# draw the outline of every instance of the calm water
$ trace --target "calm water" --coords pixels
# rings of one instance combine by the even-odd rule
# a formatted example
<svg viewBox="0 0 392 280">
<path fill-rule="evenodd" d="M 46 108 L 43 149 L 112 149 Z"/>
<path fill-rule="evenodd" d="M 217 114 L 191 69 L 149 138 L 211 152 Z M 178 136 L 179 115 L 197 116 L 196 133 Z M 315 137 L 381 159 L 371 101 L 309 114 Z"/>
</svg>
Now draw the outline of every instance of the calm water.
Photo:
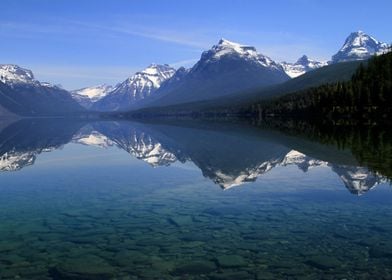
<svg viewBox="0 0 392 280">
<path fill-rule="evenodd" d="M 286 133 L 267 128 L 211 123 L 141 123 L 121 121 L 90 122 L 55 120 L 26 120 L 17 122 L 1 121 L 0 127 L 0 279 L 296 279 L 392 279 L 392 192 L 389 182 L 391 144 L 388 132 L 360 133 L 361 137 L 354 137 L 344 129 L 346 138 L 334 141 L 333 133 L 305 135 L 291 131 Z"/>
</svg>

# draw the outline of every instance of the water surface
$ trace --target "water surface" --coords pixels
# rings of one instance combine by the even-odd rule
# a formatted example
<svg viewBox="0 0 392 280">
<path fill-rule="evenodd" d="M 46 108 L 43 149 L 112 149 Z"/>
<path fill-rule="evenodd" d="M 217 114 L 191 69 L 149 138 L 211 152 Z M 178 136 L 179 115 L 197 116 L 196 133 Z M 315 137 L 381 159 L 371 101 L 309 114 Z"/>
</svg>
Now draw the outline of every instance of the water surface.
<svg viewBox="0 0 392 280">
<path fill-rule="evenodd" d="M 392 193 L 388 182 L 390 166 L 380 158 L 390 155 L 387 133 L 376 132 L 378 136 L 383 135 L 382 141 L 373 136 L 374 143 L 358 146 L 347 140 L 331 141 L 332 134 L 319 138 L 300 133 L 236 124 L 185 122 L 145 123 L 122 121 L 94 121 L 38 120 L 2 122 L 0 137 L 0 279 L 166 279 L 390 279 L 392 263 Z"/>
</svg>

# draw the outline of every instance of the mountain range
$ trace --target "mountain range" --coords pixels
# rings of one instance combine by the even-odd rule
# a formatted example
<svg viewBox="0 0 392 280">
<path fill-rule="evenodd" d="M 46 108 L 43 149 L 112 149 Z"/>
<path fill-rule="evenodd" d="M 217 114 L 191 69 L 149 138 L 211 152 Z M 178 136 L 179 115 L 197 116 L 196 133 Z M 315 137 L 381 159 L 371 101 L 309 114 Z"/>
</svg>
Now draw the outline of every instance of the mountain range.
<svg viewBox="0 0 392 280">
<path fill-rule="evenodd" d="M 247 96 L 244 92 L 259 92 L 264 89 L 278 88 L 285 84 L 294 84 L 306 80 L 301 78 L 319 69 L 332 68 L 336 64 L 365 60 L 374 55 L 385 53 L 388 49 L 388 45 L 380 42 L 361 31 L 350 33 L 338 52 L 328 61 L 319 61 L 311 59 L 304 55 L 294 63 L 283 62 L 279 63 L 257 51 L 255 47 L 243 45 L 222 39 L 209 50 L 203 52 L 198 62 L 192 67 L 188 69 L 183 68 L 175 69 L 166 64 L 162 65 L 153 64 L 129 77 L 115 86 L 103 85 L 89 87 L 68 92 L 61 87 L 38 81 L 34 77 L 32 71 L 15 65 L 4 64 L 0 66 L 0 114 L 35 115 L 50 115 L 82 113 L 88 110 L 101 112 L 126 111 L 149 107 L 158 107 L 212 100 L 216 100 L 217 104 L 236 96 Z M 325 70 L 317 79 L 328 82 L 343 79 L 343 76 L 335 75 L 330 71 Z M 347 72 L 346 77 L 353 73 Z"/>
<path fill-rule="evenodd" d="M 304 55 L 298 59 L 295 63 L 291 63 L 283 62 L 281 64 L 283 68 L 287 75 L 288 75 L 292 78 L 295 78 L 304 74 L 312 70 L 314 70 L 328 65 L 328 62 L 322 62 L 310 59 L 305 55 Z"/>
<path fill-rule="evenodd" d="M 0 106 L 5 112 L 26 116 L 32 116 L 43 115 L 47 116 L 76 114 L 84 112 L 86 110 L 74 100 L 69 92 L 58 86 L 36 80 L 31 70 L 22 68 L 16 65 L 8 64 L 0 64 Z"/>
<path fill-rule="evenodd" d="M 145 69 L 133 75 L 123 82 L 119 84 L 110 92 L 93 105 L 93 109 L 100 111 L 115 111 L 128 109 L 134 104 L 153 96 L 163 83 L 169 79 L 175 74 L 176 70 L 168 65 L 162 65 L 152 64 Z"/>
</svg>

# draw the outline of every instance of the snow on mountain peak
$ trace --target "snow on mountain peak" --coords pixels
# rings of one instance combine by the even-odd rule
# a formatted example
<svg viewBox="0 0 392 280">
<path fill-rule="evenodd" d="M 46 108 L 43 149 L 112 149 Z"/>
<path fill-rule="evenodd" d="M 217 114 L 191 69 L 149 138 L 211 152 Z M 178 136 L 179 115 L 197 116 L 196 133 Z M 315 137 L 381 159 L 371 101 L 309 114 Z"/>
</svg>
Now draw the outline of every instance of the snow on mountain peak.
<svg viewBox="0 0 392 280">
<path fill-rule="evenodd" d="M 218 43 L 218 44 L 213 46 L 211 50 L 212 52 L 213 58 L 218 59 L 223 56 L 230 54 L 238 54 L 238 55 L 250 58 L 255 58 L 257 59 L 258 54 L 255 48 L 256 47 L 243 45 L 222 38 Z"/>
<path fill-rule="evenodd" d="M 336 63 L 339 62 L 367 59 L 374 55 L 385 53 L 388 49 L 388 44 L 380 42 L 378 40 L 362 31 L 358 31 L 356 32 L 352 32 L 346 39 L 342 47 L 332 58 L 332 62 Z"/>
<path fill-rule="evenodd" d="M 11 85 L 16 84 L 23 83 L 23 84 L 27 83 L 29 84 L 36 83 L 34 76 L 31 70 L 23 68 L 17 65 L 11 64 L 0 64 L 0 81 L 7 84 Z"/>
<path fill-rule="evenodd" d="M 72 91 L 71 93 L 74 95 L 76 94 L 85 97 L 89 98 L 93 102 L 98 100 L 102 98 L 108 94 L 109 92 L 113 90 L 113 87 L 110 85 L 109 85 L 104 84 L 100 85 L 89 87 L 84 88 Z"/>
<path fill-rule="evenodd" d="M 243 45 L 223 38 L 219 40 L 218 44 L 214 45 L 210 50 L 203 52 L 201 60 L 206 62 L 213 61 L 217 61 L 224 57 L 238 57 L 245 60 L 252 61 L 256 63 L 260 64 L 265 67 L 274 68 L 282 70 L 281 66 L 274 61 L 270 58 L 262 54 L 258 53 L 255 46 Z"/>
<path fill-rule="evenodd" d="M 306 55 L 302 55 L 295 63 L 291 63 L 283 62 L 281 64 L 287 75 L 288 75 L 292 78 L 294 78 L 304 74 L 309 71 L 325 66 L 329 63 L 325 62 L 321 62 L 316 60 L 311 59 Z"/>
<path fill-rule="evenodd" d="M 143 98 L 147 95 L 150 95 L 154 90 L 158 89 L 163 82 L 173 76 L 175 72 L 175 69 L 166 64 L 162 65 L 152 64 L 141 71 L 136 73 L 118 86 L 118 87 L 114 92 L 118 92 L 131 94 L 135 99 Z"/>
<path fill-rule="evenodd" d="M 166 64 L 162 65 L 156 64 L 152 64 L 148 66 L 148 67 L 141 71 L 136 73 L 135 75 L 129 78 L 129 81 L 134 81 L 138 79 L 138 78 L 142 78 L 151 82 L 152 82 L 152 86 L 155 88 L 159 88 L 162 82 L 170 78 L 174 75 L 175 71 L 175 69 Z"/>
<path fill-rule="evenodd" d="M 304 55 L 302 56 L 297 60 L 295 64 L 307 65 L 310 61 L 307 55 Z"/>
</svg>

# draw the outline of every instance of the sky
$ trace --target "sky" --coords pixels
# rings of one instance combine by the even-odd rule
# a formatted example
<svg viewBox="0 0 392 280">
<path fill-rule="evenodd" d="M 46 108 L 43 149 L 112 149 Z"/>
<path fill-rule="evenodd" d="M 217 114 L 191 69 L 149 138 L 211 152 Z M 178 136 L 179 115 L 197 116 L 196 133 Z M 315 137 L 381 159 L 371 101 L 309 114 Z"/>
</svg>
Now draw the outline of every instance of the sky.
<svg viewBox="0 0 392 280">
<path fill-rule="evenodd" d="M 295 62 L 303 53 L 318 60 L 328 60 L 342 46 L 345 39 L 351 32 L 362 30 L 380 41 L 392 43 L 390 12 L 392 8 L 392 0 L 371 1 L 305 0 L 276 0 L 272 1 L 248 0 L 159 0 L 109 0 L 0 0 L 0 64 L 15 64 L 32 70 L 38 80 L 59 84 L 69 90 L 106 83 L 114 85 L 123 80 L 152 63 L 168 64 L 176 68 L 181 66 L 190 67 L 199 59 L 202 52 L 209 49 L 222 38 L 243 44 L 255 46 L 258 51 L 277 61 Z"/>
</svg>

